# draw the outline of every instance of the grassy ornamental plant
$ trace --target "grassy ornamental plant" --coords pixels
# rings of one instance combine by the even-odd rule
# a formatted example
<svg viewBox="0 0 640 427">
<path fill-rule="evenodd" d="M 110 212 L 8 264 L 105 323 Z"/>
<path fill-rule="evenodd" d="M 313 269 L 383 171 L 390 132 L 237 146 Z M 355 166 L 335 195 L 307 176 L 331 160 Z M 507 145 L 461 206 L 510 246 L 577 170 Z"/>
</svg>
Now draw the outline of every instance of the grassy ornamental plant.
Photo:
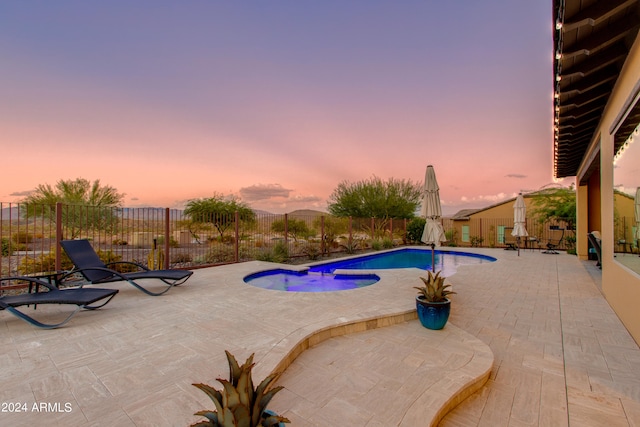
<svg viewBox="0 0 640 427">
<path fill-rule="evenodd" d="M 254 366 L 253 360 L 254 354 L 249 357 L 243 365 L 239 366 L 234 356 L 227 351 L 225 351 L 229 363 L 230 375 L 229 380 L 217 379 L 223 386 L 223 390 L 217 390 L 205 384 L 192 384 L 208 395 L 215 404 L 216 409 L 199 411 L 195 415 L 203 416 L 208 419 L 194 424 L 191 427 L 230 427 L 241 426 L 245 427 L 270 426 L 276 426 L 280 423 L 290 423 L 288 419 L 265 411 L 266 407 L 274 395 L 284 387 L 280 386 L 270 388 L 271 383 L 275 380 L 278 374 L 272 374 L 266 377 L 255 389 L 251 375 L 251 371 Z"/>
<path fill-rule="evenodd" d="M 451 285 L 444 285 L 445 277 L 440 277 L 440 271 L 434 275 L 431 271 L 428 271 L 428 278 L 423 277 L 419 278 L 424 282 L 424 286 L 420 287 L 414 287 L 424 299 L 429 302 L 442 302 L 446 301 L 448 296 L 457 293 L 448 289 Z"/>
</svg>

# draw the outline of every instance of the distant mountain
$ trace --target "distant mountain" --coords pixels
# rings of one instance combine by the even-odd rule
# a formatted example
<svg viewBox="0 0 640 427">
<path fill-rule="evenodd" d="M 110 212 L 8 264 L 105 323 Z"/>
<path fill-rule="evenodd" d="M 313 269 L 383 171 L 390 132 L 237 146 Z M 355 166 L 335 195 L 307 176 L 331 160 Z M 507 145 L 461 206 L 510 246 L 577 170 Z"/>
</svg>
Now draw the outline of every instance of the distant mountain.
<svg viewBox="0 0 640 427">
<path fill-rule="evenodd" d="M 1 209 L 0 214 L 0 219 L 6 220 L 10 218 L 12 219 L 16 219 L 20 218 L 19 212 L 19 208 L 17 207 L 12 207 L 10 208 L 5 208 Z"/>
</svg>

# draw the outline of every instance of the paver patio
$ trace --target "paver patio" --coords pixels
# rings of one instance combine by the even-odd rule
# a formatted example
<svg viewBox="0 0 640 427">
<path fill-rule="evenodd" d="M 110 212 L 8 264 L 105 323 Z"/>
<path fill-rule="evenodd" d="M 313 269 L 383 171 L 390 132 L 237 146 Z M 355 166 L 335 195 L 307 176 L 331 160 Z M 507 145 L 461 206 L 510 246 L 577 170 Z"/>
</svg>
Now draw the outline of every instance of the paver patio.
<svg viewBox="0 0 640 427">
<path fill-rule="evenodd" d="M 102 310 L 79 313 L 67 327 L 50 331 L 38 330 L 5 313 L 0 316 L 2 402 L 27 403 L 27 412 L 0 412 L 0 425 L 21 425 L 46 421 L 50 425 L 168 426 L 187 425 L 199 419 L 193 412 L 214 406 L 191 382 L 205 382 L 215 386 L 215 378 L 227 376 L 225 348 L 243 360 L 252 352 L 256 352 L 255 380 L 293 363 L 278 381 L 286 387 L 269 406 L 292 420 L 292 425 L 429 425 L 426 419 L 439 419 L 441 412 L 459 402 L 444 397 L 482 387 L 443 418 L 442 425 L 603 425 L 640 425 L 640 351 L 601 295 L 597 286 L 598 273 L 572 256 L 522 252 L 519 258 L 513 251 L 475 250 L 498 257 L 500 262 L 463 268 L 451 279 L 456 289 L 451 321 L 443 331 L 427 331 L 414 318 L 414 286 L 421 272 L 413 269 L 380 273 L 382 280 L 376 285 L 357 290 L 328 293 L 292 294 L 254 288 L 241 282 L 244 275 L 273 265 L 255 262 L 197 270 L 190 281 L 159 298 L 149 297 L 124 284 L 118 296 Z M 52 315 L 67 308 L 39 307 L 37 315 Z M 48 411 L 36 412 L 32 404 L 49 403 Z"/>
</svg>

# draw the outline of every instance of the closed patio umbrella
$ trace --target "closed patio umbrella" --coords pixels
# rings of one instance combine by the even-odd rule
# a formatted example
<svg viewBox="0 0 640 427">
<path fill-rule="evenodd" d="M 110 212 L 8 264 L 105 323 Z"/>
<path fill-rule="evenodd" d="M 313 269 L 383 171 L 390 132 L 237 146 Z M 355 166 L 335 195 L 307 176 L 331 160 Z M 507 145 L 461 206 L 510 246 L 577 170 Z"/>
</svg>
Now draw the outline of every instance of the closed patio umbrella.
<svg viewBox="0 0 640 427">
<path fill-rule="evenodd" d="M 520 254 L 520 238 L 528 236 L 528 233 L 526 229 L 526 206 L 521 192 L 517 197 L 515 202 L 513 206 L 514 210 L 514 227 L 511 234 L 517 238 L 518 246 L 518 257 Z"/>
<path fill-rule="evenodd" d="M 446 241 L 444 230 L 440 220 L 442 214 L 440 197 L 439 196 L 439 190 L 434 169 L 432 165 L 428 165 L 425 176 L 424 189 L 421 212 L 426 219 L 425 227 L 421 239 L 425 244 L 431 245 L 432 251 L 432 269 L 435 273 L 435 247 L 440 245 L 441 242 Z"/>
<path fill-rule="evenodd" d="M 640 187 L 637 187 L 634 201 L 635 215 L 635 222 L 636 228 L 635 235 L 636 243 L 639 249 L 639 254 L 640 252 Z"/>
</svg>

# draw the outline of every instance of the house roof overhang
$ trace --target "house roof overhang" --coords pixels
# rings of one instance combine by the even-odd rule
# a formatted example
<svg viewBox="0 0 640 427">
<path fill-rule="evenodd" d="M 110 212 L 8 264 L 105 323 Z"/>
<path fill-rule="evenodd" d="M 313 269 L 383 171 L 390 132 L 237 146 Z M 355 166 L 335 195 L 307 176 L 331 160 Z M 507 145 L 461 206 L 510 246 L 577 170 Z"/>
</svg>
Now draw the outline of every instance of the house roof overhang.
<svg viewBox="0 0 640 427">
<path fill-rule="evenodd" d="M 559 178 L 577 175 L 582 161 L 594 137 L 602 115 L 627 56 L 640 28 L 640 0 L 553 0 L 554 52 L 554 177 Z"/>
</svg>

